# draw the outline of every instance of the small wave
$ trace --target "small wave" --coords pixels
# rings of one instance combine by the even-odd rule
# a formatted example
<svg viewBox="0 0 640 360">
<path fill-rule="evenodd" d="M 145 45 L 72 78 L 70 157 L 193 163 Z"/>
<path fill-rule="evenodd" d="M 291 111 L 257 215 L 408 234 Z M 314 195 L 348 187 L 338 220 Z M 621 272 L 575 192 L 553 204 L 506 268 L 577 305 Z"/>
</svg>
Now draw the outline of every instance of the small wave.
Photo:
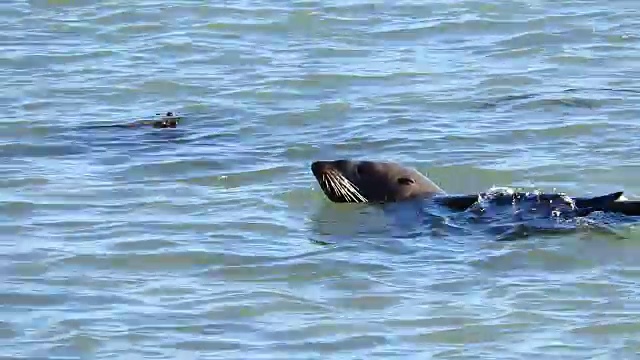
<svg viewBox="0 0 640 360">
<path fill-rule="evenodd" d="M 58 294 L 47 292 L 32 293 L 26 291 L 0 291 L 0 301 L 4 306 L 21 307 L 25 306 L 36 307 L 57 306 L 62 305 L 69 301 L 68 295 L 62 293 Z"/>
<path fill-rule="evenodd" d="M 112 246 L 112 249 L 118 251 L 157 251 L 165 249 L 169 249 L 174 248 L 179 245 L 177 242 L 169 240 L 159 239 L 150 239 L 148 240 L 138 240 L 122 241 L 118 242 Z"/>
<path fill-rule="evenodd" d="M 311 342 L 307 340 L 303 341 L 279 342 L 271 347 L 276 351 L 284 351 L 288 352 L 292 351 L 312 354 L 343 351 L 348 351 L 352 354 L 359 354 L 359 351 L 365 351 L 361 356 L 366 359 L 368 354 L 386 346 L 389 341 L 386 334 L 372 335 L 358 333 L 340 336 L 336 335 L 316 340 Z"/>
<path fill-rule="evenodd" d="M 544 44 L 548 46 L 555 44 L 556 45 L 564 44 L 567 39 L 563 36 L 559 34 L 553 34 L 541 31 L 532 31 L 530 32 L 522 33 L 504 40 L 498 41 L 495 44 L 496 48 L 505 49 L 530 49 L 537 48 L 540 44 Z"/>
<path fill-rule="evenodd" d="M 572 329 L 571 332 L 584 336 L 585 335 L 600 335 L 605 334 L 608 336 L 622 335 L 623 336 L 630 333 L 636 333 L 640 332 L 640 321 L 621 321 L 614 323 L 601 323 L 594 321 L 591 325 L 578 326 Z"/>
<path fill-rule="evenodd" d="M 216 257 L 212 257 L 210 253 L 201 251 L 173 251 L 171 252 L 147 253 L 135 253 L 98 255 L 81 254 L 73 255 L 59 261 L 60 265 L 75 267 L 81 267 L 87 269 L 109 269 L 121 271 L 128 271 L 132 270 L 145 271 L 194 270 L 193 266 L 203 267 L 218 264 L 221 259 Z"/>
<path fill-rule="evenodd" d="M 39 144 L 17 143 L 9 143 L 7 144 L 0 144 L 0 157 L 8 158 L 12 158 L 16 157 L 25 158 L 56 157 L 60 157 L 85 154 L 90 151 L 90 147 L 74 144 Z"/>
<path fill-rule="evenodd" d="M 608 104 L 611 104 L 612 100 L 602 100 L 590 98 L 566 97 L 565 98 L 553 99 L 536 99 L 511 106 L 513 110 L 527 110 L 529 109 L 534 110 L 543 109 L 548 110 L 549 108 L 562 107 L 567 107 L 591 109 L 601 108 Z"/>
<path fill-rule="evenodd" d="M 524 21 L 494 20 L 484 19 L 471 19 L 467 20 L 455 21 L 447 20 L 433 20 L 421 22 L 404 23 L 400 22 L 399 23 L 376 28 L 370 33 L 387 39 L 400 40 L 418 40 L 430 36 L 451 36 L 451 34 L 469 35 L 474 37 L 482 34 L 487 37 L 494 36 L 498 39 L 503 37 L 510 31 L 522 31 L 527 28 L 528 22 Z M 500 45 L 500 40 L 495 42 Z"/>
</svg>

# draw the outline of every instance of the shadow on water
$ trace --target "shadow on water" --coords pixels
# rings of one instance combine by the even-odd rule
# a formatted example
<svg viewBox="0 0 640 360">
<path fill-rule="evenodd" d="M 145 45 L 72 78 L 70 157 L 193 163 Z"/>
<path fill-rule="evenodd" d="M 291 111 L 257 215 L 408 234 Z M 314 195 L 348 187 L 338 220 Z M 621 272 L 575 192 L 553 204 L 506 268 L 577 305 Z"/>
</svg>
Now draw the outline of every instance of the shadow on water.
<svg viewBox="0 0 640 360">
<path fill-rule="evenodd" d="M 367 238 L 374 236 L 386 234 L 388 230 L 387 224 L 387 220 L 377 207 L 373 207 L 364 205 L 357 205 L 353 206 L 323 202 L 321 206 L 311 217 L 313 235 L 311 240 L 316 243 L 326 245 L 339 245 L 345 242 L 350 242 L 364 234 Z"/>
<path fill-rule="evenodd" d="M 469 229 L 460 226 L 450 221 L 451 211 L 423 201 L 408 202 L 379 205 L 345 204 L 323 203 L 317 211 L 310 217 L 312 222 L 310 240 L 315 243 L 326 246 L 354 246 L 360 249 L 373 248 L 389 254 L 400 255 L 414 254 L 422 248 L 432 246 L 443 241 L 454 241 L 459 243 L 468 240 L 474 241 L 474 235 Z"/>
<path fill-rule="evenodd" d="M 325 202 L 311 217 L 311 229 L 310 240 L 315 243 L 324 246 L 370 248 L 380 249 L 384 252 L 399 254 L 406 254 L 414 251 L 410 245 L 404 242 L 416 227 L 409 226 L 401 227 L 394 223 L 395 218 L 389 216 L 384 207 L 353 204 L 334 204 Z"/>
</svg>

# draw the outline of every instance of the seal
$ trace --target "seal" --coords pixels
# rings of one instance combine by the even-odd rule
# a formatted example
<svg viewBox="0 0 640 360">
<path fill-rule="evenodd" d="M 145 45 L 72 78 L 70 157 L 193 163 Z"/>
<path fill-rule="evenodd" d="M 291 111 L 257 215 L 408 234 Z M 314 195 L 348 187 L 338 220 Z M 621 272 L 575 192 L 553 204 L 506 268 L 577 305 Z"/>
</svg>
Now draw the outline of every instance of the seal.
<svg viewBox="0 0 640 360">
<path fill-rule="evenodd" d="M 129 127 L 138 127 L 151 125 L 154 128 L 176 128 L 181 117 L 175 116 L 172 112 L 168 112 L 159 120 L 144 120 L 134 123 L 126 125 Z"/>
<path fill-rule="evenodd" d="M 178 122 L 183 118 L 174 114 L 173 112 L 168 112 L 159 120 L 142 120 L 126 124 L 103 125 L 91 126 L 89 128 L 138 128 L 145 127 L 149 126 L 155 128 L 175 128 L 178 126 Z M 160 113 L 155 115 L 161 115 Z"/>
<path fill-rule="evenodd" d="M 329 200 L 336 203 L 378 203 L 395 202 L 419 198 L 424 198 L 445 193 L 439 186 L 413 168 L 406 167 L 394 162 L 366 161 L 341 159 L 328 161 L 321 160 L 311 163 L 311 170 L 322 190 Z"/>
<path fill-rule="evenodd" d="M 478 193 L 467 195 L 449 195 L 436 184 L 415 169 L 391 162 L 340 159 L 338 160 L 321 160 L 312 162 L 311 171 L 326 197 L 331 201 L 337 203 L 386 203 L 417 199 L 432 199 L 436 202 L 454 211 L 465 211 L 472 207 L 484 193 Z M 640 200 L 631 201 L 623 197 L 623 192 L 619 191 L 596 197 L 566 197 L 562 194 L 537 194 L 532 198 L 531 194 L 519 192 L 494 196 L 493 203 L 505 205 L 511 204 L 528 199 L 540 205 L 556 203 L 560 201 L 572 201 L 577 213 L 583 216 L 595 211 L 618 213 L 630 216 L 640 216 Z"/>
</svg>

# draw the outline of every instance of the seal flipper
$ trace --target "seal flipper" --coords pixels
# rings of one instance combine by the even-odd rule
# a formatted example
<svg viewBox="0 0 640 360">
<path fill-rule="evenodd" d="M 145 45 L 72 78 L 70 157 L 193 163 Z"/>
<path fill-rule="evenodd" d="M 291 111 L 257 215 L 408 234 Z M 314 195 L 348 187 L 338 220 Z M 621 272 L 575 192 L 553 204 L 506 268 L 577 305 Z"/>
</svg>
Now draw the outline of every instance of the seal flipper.
<svg viewBox="0 0 640 360">
<path fill-rule="evenodd" d="M 588 198 L 581 197 L 571 198 L 574 200 L 576 207 L 581 208 L 593 208 L 597 209 L 598 208 L 607 206 L 608 204 L 617 200 L 622 196 L 623 192 L 619 190 L 619 192 L 612 193 L 605 195 L 596 197 Z"/>
</svg>

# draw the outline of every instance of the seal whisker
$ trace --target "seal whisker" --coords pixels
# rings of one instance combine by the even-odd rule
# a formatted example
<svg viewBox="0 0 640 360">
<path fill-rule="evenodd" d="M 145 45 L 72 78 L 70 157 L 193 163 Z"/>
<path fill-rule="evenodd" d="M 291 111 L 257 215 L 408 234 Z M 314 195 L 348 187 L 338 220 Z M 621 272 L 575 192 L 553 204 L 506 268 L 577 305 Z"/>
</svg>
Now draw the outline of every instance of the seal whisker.
<svg viewBox="0 0 640 360">
<path fill-rule="evenodd" d="M 369 201 L 360 193 L 358 188 L 348 179 L 344 176 L 338 172 L 334 171 L 327 171 L 327 177 L 331 180 L 333 189 L 338 193 L 346 200 L 350 202 L 364 203 Z"/>
<path fill-rule="evenodd" d="M 322 181 L 321 185 L 322 189 L 326 191 L 327 190 L 331 190 L 330 187 L 330 183 L 329 185 L 327 177 L 323 172 L 322 177 Z"/>
<path fill-rule="evenodd" d="M 350 181 L 345 177 L 344 176 L 340 176 L 341 180 L 342 180 L 344 181 L 344 185 L 350 192 L 354 200 L 362 202 L 368 202 L 368 201 L 359 191 L 358 187 Z"/>
<path fill-rule="evenodd" d="M 342 184 L 336 177 L 333 173 L 327 173 L 327 177 L 331 186 L 332 191 L 333 189 L 333 193 L 337 195 L 348 202 L 350 201 L 350 199 Z"/>
<path fill-rule="evenodd" d="M 346 182 L 343 185 L 347 188 L 353 200 L 357 202 L 360 200 L 360 202 L 367 202 L 367 200 L 361 195 L 356 187 L 351 182 L 346 179 L 345 178 Z"/>
<path fill-rule="evenodd" d="M 345 185 L 343 181 L 337 177 L 335 176 L 330 176 L 333 186 L 337 193 L 348 202 L 352 202 L 354 199 L 351 193 L 347 187 Z"/>
<path fill-rule="evenodd" d="M 327 190 L 334 195 L 345 200 L 349 201 L 348 196 L 343 188 L 342 184 L 336 179 L 333 173 L 330 172 L 323 174 L 323 178 L 326 182 L 328 186 Z"/>
<path fill-rule="evenodd" d="M 330 174 L 323 173 L 322 178 L 324 186 L 326 191 L 331 194 L 338 197 L 345 198 L 345 197 L 341 188 L 336 184 L 334 180 Z"/>
<path fill-rule="evenodd" d="M 331 177 L 327 174 L 323 174 L 323 180 L 325 187 L 325 188 L 328 192 L 333 194 L 340 195 L 339 191 L 334 184 L 334 183 Z"/>
</svg>

